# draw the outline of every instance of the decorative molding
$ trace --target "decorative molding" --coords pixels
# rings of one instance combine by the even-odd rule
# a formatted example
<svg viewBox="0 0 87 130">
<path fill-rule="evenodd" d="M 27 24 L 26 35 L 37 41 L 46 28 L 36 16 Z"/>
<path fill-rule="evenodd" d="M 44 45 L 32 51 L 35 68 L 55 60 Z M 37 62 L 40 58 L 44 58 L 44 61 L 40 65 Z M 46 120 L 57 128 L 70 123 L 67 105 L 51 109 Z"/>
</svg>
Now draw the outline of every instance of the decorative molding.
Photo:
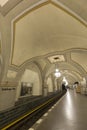
<svg viewBox="0 0 87 130">
<path fill-rule="evenodd" d="M 5 16 L 17 5 L 21 2 L 23 1 L 21 0 L 7 0 L 7 2 L 2 6 L 0 6 L 0 11 L 3 16 Z"/>
<path fill-rule="evenodd" d="M 10 61 L 12 66 L 17 66 L 15 67 L 19 66 L 12 63 L 12 62 L 14 51 L 14 46 L 15 38 L 14 40 L 15 36 L 15 25 L 17 21 L 18 21 L 29 13 L 30 13 L 35 10 L 39 8 L 44 6 L 45 5 L 49 4 L 51 2 L 47 0 L 42 0 L 40 1 L 37 3 L 36 3 L 27 9 L 19 15 L 14 19 L 13 19 L 11 23 L 12 27 L 11 31 L 12 29 L 12 33 L 11 46 L 11 54 Z M 23 62 L 20 66 L 23 64 L 24 64 Z M 30 61 L 32 59 L 31 57 Z M 37 57 L 39 57 L 38 55 Z M 28 60 L 29 60 L 29 59 L 28 58 Z M 25 60 L 25 62 L 26 62 L 26 61 Z"/>
<path fill-rule="evenodd" d="M 67 56 L 66 58 L 67 53 L 78 52 L 82 52 L 80 51 L 86 52 L 87 50 L 87 49 L 83 48 L 70 48 L 72 49 L 68 49 L 63 51 L 58 51 L 50 53 L 43 55 L 34 57 L 29 59 L 24 62 L 19 66 L 13 64 L 9 65 L 12 66 L 16 68 L 20 68 L 25 65 L 25 64 L 30 63 L 38 59 L 43 59 L 44 58 L 49 61 L 48 58 L 46 58 L 54 55 L 64 55 L 65 59 L 66 62 Z M 46 60 L 46 62 L 47 62 L 47 61 Z M 49 63 L 50 63 L 51 62 L 49 62 Z"/>
<path fill-rule="evenodd" d="M 11 65 L 15 66 L 19 66 L 12 63 L 12 62 L 14 51 L 14 41 L 15 29 L 15 25 L 17 21 L 18 21 L 29 13 L 30 13 L 39 8 L 48 4 L 52 4 L 52 5 L 56 6 L 56 7 L 61 9 L 67 13 L 71 16 L 78 20 L 79 21 L 83 24 L 86 25 L 87 28 L 87 22 L 86 24 L 84 20 L 84 23 L 80 17 L 79 19 L 79 16 L 75 14 L 70 10 L 67 8 L 65 8 L 67 7 L 62 5 L 64 4 L 62 4 L 56 0 L 44 0 L 46 1 L 42 0 L 44 1 L 39 1 L 38 3 L 33 5 L 27 9 L 18 16 L 12 21 L 13 27 L 13 32 L 14 30 L 13 37 L 13 45 L 11 59 Z M 23 64 L 24 64 L 23 62 L 20 66 Z M 31 60 L 34 58 L 29 59 Z"/>
<path fill-rule="evenodd" d="M 61 62 L 65 61 L 64 55 L 55 55 L 48 57 L 48 59 L 50 62 L 51 63 Z"/>
<path fill-rule="evenodd" d="M 52 0 L 51 3 L 52 3 L 56 6 L 60 8 L 70 15 L 71 16 L 73 17 L 85 26 L 87 27 L 87 22 L 77 14 L 73 11 L 71 10 L 62 3 L 57 0 Z"/>
</svg>

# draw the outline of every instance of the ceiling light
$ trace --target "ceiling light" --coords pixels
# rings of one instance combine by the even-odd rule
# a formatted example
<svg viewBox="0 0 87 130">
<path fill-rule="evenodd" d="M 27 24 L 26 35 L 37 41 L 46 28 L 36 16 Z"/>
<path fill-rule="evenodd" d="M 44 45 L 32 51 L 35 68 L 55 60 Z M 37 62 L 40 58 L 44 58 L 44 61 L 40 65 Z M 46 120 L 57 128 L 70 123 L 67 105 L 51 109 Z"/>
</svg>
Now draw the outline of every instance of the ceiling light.
<svg viewBox="0 0 87 130">
<path fill-rule="evenodd" d="M 57 72 L 60 70 L 58 69 L 54 70 Z"/>
<path fill-rule="evenodd" d="M 48 57 L 48 59 L 51 63 L 55 63 L 63 61 L 65 61 L 64 55 L 55 55 Z"/>
<path fill-rule="evenodd" d="M 55 72 L 54 74 L 56 78 L 57 76 L 57 78 L 61 76 L 61 73 L 60 72 Z"/>
</svg>

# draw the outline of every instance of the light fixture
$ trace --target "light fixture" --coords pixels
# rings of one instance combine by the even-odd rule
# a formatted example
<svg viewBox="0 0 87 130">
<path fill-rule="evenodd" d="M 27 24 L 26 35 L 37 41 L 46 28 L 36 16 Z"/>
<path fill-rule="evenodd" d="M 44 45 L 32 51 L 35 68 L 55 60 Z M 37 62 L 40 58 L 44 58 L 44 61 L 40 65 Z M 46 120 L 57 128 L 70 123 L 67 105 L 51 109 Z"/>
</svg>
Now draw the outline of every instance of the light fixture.
<svg viewBox="0 0 87 130">
<path fill-rule="evenodd" d="M 57 64 L 55 64 L 56 70 L 55 68 L 55 73 L 54 74 L 56 78 L 57 76 L 57 78 L 61 76 L 61 72 L 60 74 L 58 67 L 57 68 Z"/>
<path fill-rule="evenodd" d="M 57 72 L 59 72 L 59 69 L 54 70 Z"/>
<path fill-rule="evenodd" d="M 60 72 L 55 72 L 54 74 L 56 78 L 57 76 L 57 78 L 61 76 L 61 73 Z"/>
</svg>

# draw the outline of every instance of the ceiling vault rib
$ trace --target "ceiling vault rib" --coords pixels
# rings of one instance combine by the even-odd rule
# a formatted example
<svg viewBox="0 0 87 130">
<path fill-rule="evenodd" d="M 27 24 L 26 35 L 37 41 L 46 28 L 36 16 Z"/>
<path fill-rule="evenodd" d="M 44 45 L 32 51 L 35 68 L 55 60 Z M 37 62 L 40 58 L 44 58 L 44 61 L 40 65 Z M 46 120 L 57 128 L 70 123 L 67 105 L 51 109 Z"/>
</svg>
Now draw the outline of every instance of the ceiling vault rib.
<svg viewBox="0 0 87 130">
<path fill-rule="evenodd" d="M 45 2 L 40 4 L 41 5 L 38 5 L 35 7 L 29 10 L 16 19 L 13 23 L 13 27 L 14 29 L 13 29 L 15 33 L 15 24 L 15 23 L 21 19 L 22 18 L 29 13 L 30 13 L 35 10 L 41 7 L 51 3 L 53 5 L 57 7 L 57 8 L 61 8 L 62 10 L 66 11 L 66 9 L 63 8 L 65 7 L 60 7 L 62 6 L 58 5 L 59 2 L 58 1 L 56 2 L 53 0 L 49 0 Z M 15 44 L 14 46 L 15 39 L 13 39 L 13 47 L 12 51 L 13 49 L 11 59 L 11 64 L 13 64 L 12 61 L 14 53 L 14 48 Z M 70 14 L 68 10 L 67 10 L 67 14 L 68 12 L 70 16 L 71 15 L 72 17 L 71 12 Z M 12 37 L 15 38 L 15 36 Z M 14 32 L 13 35 L 15 34 Z M 78 18 L 77 20 L 79 20 Z M 74 16 L 73 15 L 73 17 L 74 17 Z"/>
<path fill-rule="evenodd" d="M 74 12 L 64 5 L 62 4 L 64 3 L 62 3 L 57 0 L 52 0 L 51 3 L 63 10 L 70 15 L 76 19 L 80 22 L 85 26 L 87 27 L 87 22 Z"/>
<path fill-rule="evenodd" d="M 61 71 L 64 71 L 64 69 L 68 71 L 75 71 L 77 74 L 77 78 L 79 74 L 82 77 L 87 77 L 87 72 L 84 66 L 84 64 L 82 67 L 82 62 L 80 59 L 78 62 L 73 60 L 77 57 L 76 56 L 76 54 L 74 59 L 71 57 L 71 53 L 80 52 L 80 54 L 87 52 L 87 21 L 77 13 L 73 10 L 61 2 L 61 0 L 35 0 L 35 2 L 31 2 L 29 8 L 26 3 L 31 1 L 27 1 L 19 0 L 15 0 L 14 4 L 15 5 L 4 11 L 4 9 L 8 8 L 10 4 L 11 0 L 4 5 L 5 6 L 0 7 L 0 11 L 2 15 L 0 17 L 2 21 L 3 24 L 0 23 L 0 28 L 1 26 L 1 25 L 5 25 L 3 29 L 1 28 L 1 33 L 3 38 L 0 40 L 1 45 L 3 41 L 5 48 L 11 45 L 11 51 L 7 48 L 9 53 L 10 59 L 8 56 L 8 63 L 4 64 L 6 56 L 4 56 L 3 60 L 4 62 L 2 66 L 2 69 L 4 70 L 3 66 L 6 65 L 8 70 L 11 75 L 12 71 L 19 72 L 24 69 L 28 67 L 32 64 L 34 64 L 41 73 L 41 75 L 43 78 L 49 73 L 51 66 L 55 64 L 53 63 L 58 63 L 59 66 Z M 13 16 L 13 12 L 10 11 L 16 11 L 17 14 Z M 63 20 L 66 20 L 66 28 L 64 23 Z M 54 62 L 51 62 L 53 61 L 49 59 L 53 57 Z M 20 9 L 18 10 L 19 5 L 22 5 Z M 7 35 L 5 31 L 9 31 Z M 10 25 L 12 26 L 12 30 L 11 31 Z M 4 55 L 6 55 L 6 52 L 4 52 Z M 25 5 L 23 7 L 24 1 Z M 18 33 L 18 30 L 22 30 L 20 31 Z M 25 40 L 22 42 L 23 38 Z M 27 29 L 26 31 L 26 27 L 28 27 Z M 4 34 L 6 34 L 5 38 Z M 5 43 L 4 41 L 3 39 L 5 39 Z M 43 20 L 42 22 L 40 21 Z M 72 26 L 75 25 L 74 27 Z M 2 47 L 1 50 L 2 52 Z"/>
</svg>

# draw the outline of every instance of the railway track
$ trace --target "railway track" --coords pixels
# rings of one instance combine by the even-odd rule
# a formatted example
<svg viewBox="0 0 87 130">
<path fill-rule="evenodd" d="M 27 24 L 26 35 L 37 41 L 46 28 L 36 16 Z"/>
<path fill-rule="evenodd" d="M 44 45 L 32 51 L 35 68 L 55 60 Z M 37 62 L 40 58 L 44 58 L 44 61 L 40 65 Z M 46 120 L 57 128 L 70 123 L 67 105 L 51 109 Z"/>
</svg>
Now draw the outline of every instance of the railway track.
<svg viewBox="0 0 87 130">
<path fill-rule="evenodd" d="M 53 97 L 49 99 L 43 103 L 37 106 L 33 109 L 25 114 L 21 117 L 17 119 L 8 125 L 2 128 L 1 130 L 28 130 L 41 116 L 54 104 L 67 92 L 65 91 L 63 91 L 63 92 L 57 95 L 56 95 Z"/>
</svg>

